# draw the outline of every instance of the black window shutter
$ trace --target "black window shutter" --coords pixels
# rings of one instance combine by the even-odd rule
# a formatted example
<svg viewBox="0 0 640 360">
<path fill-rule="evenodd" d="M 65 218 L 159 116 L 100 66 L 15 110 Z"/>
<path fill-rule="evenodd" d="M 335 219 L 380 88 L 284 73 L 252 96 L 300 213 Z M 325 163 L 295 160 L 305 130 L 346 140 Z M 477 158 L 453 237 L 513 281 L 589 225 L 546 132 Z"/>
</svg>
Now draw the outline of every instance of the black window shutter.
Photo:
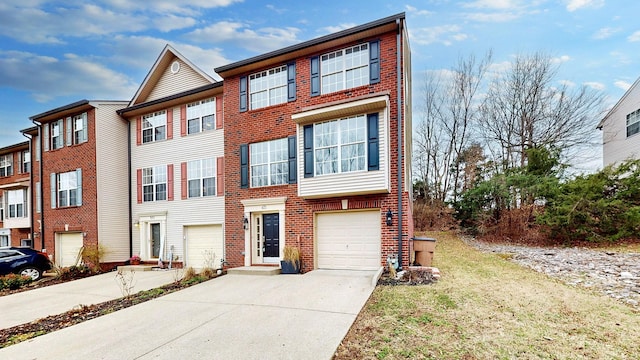
<svg viewBox="0 0 640 360">
<path fill-rule="evenodd" d="M 370 74 L 370 84 L 379 83 L 380 81 L 380 41 L 373 41 L 369 43 L 370 55 L 370 62 L 369 66 Z"/>
<path fill-rule="evenodd" d="M 296 65 L 295 63 L 291 63 L 287 65 L 288 90 L 288 101 L 292 101 L 296 100 Z"/>
<path fill-rule="evenodd" d="M 247 144 L 244 144 L 240 145 L 240 154 L 241 176 L 240 183 L 241 188 L 248 188 L 248 152 L 248 146 Z"/>
<path fill-rule="evenodd" d="M 368 171 L 379 170 L 379 140 L 378 117 L 377 113 L 367 114 L 367 135 L 368 139 L 367 143 L 368 149 Z"/>
<path fill-rule="evenodd" d="M 318 56 L 315 56 L 310 59 L 311 74 L 310 78 L 311 84 L 311 96 L 315 96 L 320 95 L 320 60 Z"/>
<path fill-rule="evenodd" d="M 313 177 L 314 173 L 314 165 L 313 142 L 313 125 L 307 125 L 303 127 L 304 139 L 304 178 Z"/>
<path fill-rule="evenodd" d="M 290 184 L 297 183 L 297 175 L 296 152 L 296 136 L 289 136 L 288 139 L 288 168 L 289 176 L 288 180 Z"/>
<path fill-rule="evenodd" d="M 248 77 L 244 76 L 240 78 L 240 112 L 248 111 L 247 110 L 247 78 Z"/>
</svg>

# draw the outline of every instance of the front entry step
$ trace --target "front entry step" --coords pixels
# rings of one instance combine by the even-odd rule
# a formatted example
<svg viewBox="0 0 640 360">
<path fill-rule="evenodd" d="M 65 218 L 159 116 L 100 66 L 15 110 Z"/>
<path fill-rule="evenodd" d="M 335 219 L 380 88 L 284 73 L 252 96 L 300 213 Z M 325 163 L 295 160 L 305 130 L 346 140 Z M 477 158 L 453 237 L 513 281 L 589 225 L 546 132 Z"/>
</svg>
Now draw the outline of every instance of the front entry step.
<svg viewBox="0 0 640 360">
<path fill-rule="evenodd" d="M 273 266 L 245 266 L 243 267 L 239 267 L 227 269 L 227 274 L 251 275 L 280 275 L 280 268 Z"/>
</svg>

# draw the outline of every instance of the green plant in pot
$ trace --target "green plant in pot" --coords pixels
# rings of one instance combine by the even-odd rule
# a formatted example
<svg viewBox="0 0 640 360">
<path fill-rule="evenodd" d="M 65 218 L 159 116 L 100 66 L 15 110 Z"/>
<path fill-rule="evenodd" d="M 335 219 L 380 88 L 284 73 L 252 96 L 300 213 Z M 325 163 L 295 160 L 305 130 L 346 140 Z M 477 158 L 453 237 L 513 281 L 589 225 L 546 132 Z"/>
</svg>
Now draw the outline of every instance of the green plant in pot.
<svg viewBox="0 0 640 360">
<path fill-rule="evenodd" d="M 300 273 L 301 267 L 300 252 L 298 248 L 293 246 L 285 245 L 283 249 L 283 259 L 281 262 L 281 274 L 295 274 Z"/>
</svg>

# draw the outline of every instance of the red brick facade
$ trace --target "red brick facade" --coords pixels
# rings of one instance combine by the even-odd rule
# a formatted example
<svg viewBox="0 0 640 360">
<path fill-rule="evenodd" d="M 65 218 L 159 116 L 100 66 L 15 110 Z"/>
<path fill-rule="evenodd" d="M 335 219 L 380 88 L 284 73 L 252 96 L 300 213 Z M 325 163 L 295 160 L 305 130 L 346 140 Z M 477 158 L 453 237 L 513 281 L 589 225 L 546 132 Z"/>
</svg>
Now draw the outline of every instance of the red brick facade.
<svg viewBox="0 0 640 360">
<path fill-rule="evenodd" d="M 225 223 L 226 259 L 231 267 L 245 266 L 245 232 L 243 228 L 243 205 L 241 200 L 280 197 L 286 197 L 285 224 L 285 243 L 300 246 L 304 272 L 314 268 L 314 214 L 319 211 L 341 210 L 341 200 L 348 199 L 349 209 L 380 209 L 381 235 L 381 266 L 385 263 L 388 255 L 397 254 L 398 250 L 397 214 L 394 218 L 394 226 L 386 226 L 385 213 L 390 208 L 396 215 L 398 211 L 397 190 L 397 162 L 398 152 L 396 135 L 398 122 L 397 93 L 397 29 L 391 31 L 371 37 L 363 35 L 354 36 L 358 40 L 340 41 L 334 47 L 319 46 L 301 56 L 282 55 L 280 65 L 296 62 L 296 100 L 273 106 L 240 112 L 240 78 L 276 66 L 271 64 L 263 68 L 234 69 L 234 75 L 224 78 L 226 184 Z M 297 124 L 292 120 L 291 115 L 315 106 L 379 93 L 390 93 L 389 114 L 390 129 L 387 141 L 390 143 L 389 174 L 391 181 L 391 192 L 387 194 L 377 194 L 316 199 L 304 199 L 298 196 L 298 184 L 249 188 L 240 188 L 240 145 L 284 138 L 296 134 Z M 336 50 L 375 40 L 380 40 L 380 82 L 313 97 L 310 88 L 310 57 L 324 54 Z M 407 189 L 403 189 L 403 232 L 409 237 L 413 235 L 409 194 Z M 403 246 L 403 265 L 409 265 L 407 240 Z M 297 156 L 299 165 L 302 154 L 298 152 Z"/>
</svg>

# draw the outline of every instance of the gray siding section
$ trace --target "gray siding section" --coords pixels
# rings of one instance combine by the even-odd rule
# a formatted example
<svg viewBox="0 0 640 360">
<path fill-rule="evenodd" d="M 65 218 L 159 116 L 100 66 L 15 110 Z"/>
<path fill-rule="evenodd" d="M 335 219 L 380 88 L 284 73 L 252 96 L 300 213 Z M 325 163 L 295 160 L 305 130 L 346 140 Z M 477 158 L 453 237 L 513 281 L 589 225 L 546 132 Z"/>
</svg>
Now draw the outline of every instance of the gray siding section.
<svg viewBox="0 0 640 360">
<path fill-rule="evenodd" d="M 297 168 L 298 172 L 298 195 L 305 198 L 316 198 L 329 197 L 343 195 L 350 195 L 380 193 L 387 193 L 391 191 L 390 183 L 389 150 L 389 130 L 388 113 L 386 109 L 379 112 L 379 126 L 380 136 L 379 140 L 380 152 L 380 166 L 378 171 L 366 171 L 331 175 L 315 176 L 311 178 L 305 178 L 304 173 L 303 154 L 304 154 L 302 126 L 298 126 L 298 132 L 297 137 L 298 145 L 297 160 L 298 164 Z"/>
<path fill-rule="evenodd" d="M 223 157 L 224 151 L 224 133 L 223 129 L 214 130 L 182 137 L 180 133 L 180 109 L 177 105 L 173 110 L 173 139 L 136 146 L 136 119 L 130 119 L 130 128 L 133 135 L 130 140 L 132 149 L 132 175 L 131 179 L 133 212 L 133 219 L 134 223 L 142 217 L 160 214 L 166 214 L 166 242 L 165 249 L 167 255 L 173 245 L 173 254 L 178 256 L 177 261 L 185 261 L 185 226 L 211 224 L 224 225 L 224 196 L 217 196 L 196 198 L 181 200 L 181 163 L 199 159 Z M 137 204 L 137 169 L 173 164 L 174 168 L 174 200 L 141 203 Z M 134 227 L 133 238 L 134 254 L 145 254 L 146 249 L 141 249 L 141 246 L 147 246 L 149 240 L 144 229 Z"/>
<path fill-rule="evenodd" d="M 107 250 L 101 262 L 113 262 L 126 260 L 129 256 L 128 190 L 127 151 L 127 124 L 116 114 L 116 110 L 126 107 L 126 103 L 120 104 L 97 104 L 96 113 L 95 134 L 89 134 L 89 141 L 96 138 L 96 167 L 98 241 Z"/>
<path fill-rule="evenodd" d="M 608 118 L 603 124 L 602 128 L 603 144 L 603 161 L 605 166 L 612 164 L 618 163 L 630 158 L 640 159 L 640 132 L 627 138 L 626 127 L 626 115 L 634 111 L 640 109 L 640 86 L 633 86 L 625 95 L 624 99 L 613 109 Z"/>
<path fill-rule="evenodd" d="M 178 58 L 175 58 L 164 71 L 154 88 L 150 93 L 145 102 L 152 101 L 178 93 L 202 86 L 210 84 L 210 82 L 195 71 L 189 66 Z M 180 64 L 180 70 L 175 75 L 171 71 L 171 65 L 174 61 L 178 61 Z"/>
</svg>

